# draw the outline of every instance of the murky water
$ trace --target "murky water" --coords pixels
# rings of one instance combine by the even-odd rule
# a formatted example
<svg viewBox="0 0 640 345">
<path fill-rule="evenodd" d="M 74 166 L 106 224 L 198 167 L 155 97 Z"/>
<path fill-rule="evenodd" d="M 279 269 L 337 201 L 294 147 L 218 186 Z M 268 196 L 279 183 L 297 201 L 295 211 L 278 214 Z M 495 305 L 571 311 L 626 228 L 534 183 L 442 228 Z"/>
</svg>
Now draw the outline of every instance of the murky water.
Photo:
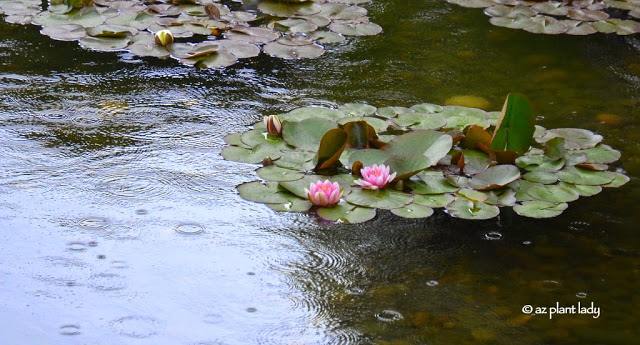
<svg viewBox="0 0 640 345">
<path fill-rule="evenodd" d="M 319 59 L 290 62 L 261 56 L 221 71 L 198 70 L 155 59 L 138 59 L 127 54 L 92 53 L 67 42 L 56 42 L 40 35 L 37 28 L 0 24 L 0 331 L 5 344 L 461 344 L 485 342 L 495 344 L 631 344 L 639 336 L 640 238 L 637 234 L 640 166 L 640 38 L 594 35 L 586 37 L 542 36 L 490 26 L 480 10 L 460 8 L 440 1 L 377 0 L 368 6 L 372 20 L 385 28 L 379 37 L 347 39 Z M 544 127 L 584 127 L 604 135 L 605 142 L 624 152 L 619 165 L 633 178 L 625 187 L 571 203 L 564 215 L 550 220 L 528 220 L 504 209 L 499 219 L 477 222 L 457 220 L 438 212 L 430 220 L 410 221 L 380 211 L 376 220 L 360 225 L 331 225 L 305 215 L 276 214 L 265 206 L 240 199 L 234 186 L 256 178 L 253 166 L 224 161 L 219 154 L 226 133 L 243 130 L 263 116 L 306 105 L 333 105 L 360 100 L 377 106 L 443 103 L 456 94 L 486 97 L 492 109 L 499 109 L 508 91 L 520 91 L 530 96 Z M 521 308 L 578 305 L 600 307 L 600 316 L 580 314 L 526 316 Z"/>
</svg>

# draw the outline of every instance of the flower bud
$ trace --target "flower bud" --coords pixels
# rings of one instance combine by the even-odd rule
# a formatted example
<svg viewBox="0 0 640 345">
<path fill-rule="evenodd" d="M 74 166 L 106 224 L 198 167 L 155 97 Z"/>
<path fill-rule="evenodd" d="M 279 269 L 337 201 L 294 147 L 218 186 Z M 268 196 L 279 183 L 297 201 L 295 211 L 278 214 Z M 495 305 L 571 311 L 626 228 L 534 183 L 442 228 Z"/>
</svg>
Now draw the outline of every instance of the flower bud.
<svg viewBox="0 0 640 345">
<path fill-rule="evenodd" d="M 265 116 L 264 119 L 264 123 L 268 133 L 272 135 L 280 135 L 282 132 L 282 124 L 280 120 L 277 115 L 271 115 L 269 116 Z"/>
<path fill-rule="evenodd" d="M 155 43 L 159 45 L 165 46 L 169 44 L 173 43 L 174 39 L 173 35 L 170 30 L 165 29 L 163 30 L 157 31 L 155 34 Z"/>
</svg>

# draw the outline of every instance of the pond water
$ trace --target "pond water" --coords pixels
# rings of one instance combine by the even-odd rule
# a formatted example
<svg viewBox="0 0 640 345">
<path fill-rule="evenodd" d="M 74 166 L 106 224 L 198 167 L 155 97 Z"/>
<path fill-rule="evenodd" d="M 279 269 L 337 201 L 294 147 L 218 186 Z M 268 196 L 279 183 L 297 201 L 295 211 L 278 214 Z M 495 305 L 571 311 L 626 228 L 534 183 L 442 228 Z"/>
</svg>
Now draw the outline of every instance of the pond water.
<svg viewBox="0 0 640 345">
<path fill-rule="evenodd" d="M 485 342 L 495 344 L 632 344 L 640 335 L 640 238 L 637 234 L 640 166 L 640 38 L 596 35 L 586 37 L 546 36 L 491 26 L 481 10 L 462 8 L 440 1 L 377 0 L 365 6 L 384 32 L 376 37 L 348 39 L 315 60 L 287 61 L 262 55 L 222 70 L 196 70 L 171 60 L 139 59 L 127 53 L 97 53 L 80 49 L 76 43 L 54 41 L 39 34 L 38 28 L 0 23 L 0 335 L 7 344 L 466 344 Z M 443 104 L 454 95 L 476 95 L 488 99 L 490 111 L 499 109 L 510 90 L 528 94 L 544 127 L 578 127 L 593 130 L 623 154 L 618 166 L 633 178 L 626 186 L 574 202 L 559 218 L 532 221 L 504 208 L 499 218 L 487 221 L 456 220 L 440 211 L 427 220 L 411 221 L 382 212 L 372 221 L 357 225 L 330 224 L 304 214 L 278 214 L 263 205 L 240 199 L 235 186 L 256 179 L 253 166 L 226 161 L 219 155 L 225 134 L 243 130 L 264 116 L 308 105 L 336 106 L 348 102 L 404 106 L 422 102 Z M 529 315 L 521 313 L 523 306 L 578 306 L 600 307 L 599 314 Z"/>
</svg>

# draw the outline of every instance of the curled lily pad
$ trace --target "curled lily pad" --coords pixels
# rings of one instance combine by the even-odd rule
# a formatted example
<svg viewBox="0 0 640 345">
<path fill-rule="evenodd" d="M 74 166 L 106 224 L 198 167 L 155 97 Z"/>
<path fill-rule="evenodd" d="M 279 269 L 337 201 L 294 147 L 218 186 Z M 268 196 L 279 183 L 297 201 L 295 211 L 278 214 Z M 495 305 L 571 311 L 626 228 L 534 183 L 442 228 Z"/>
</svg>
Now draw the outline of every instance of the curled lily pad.
<svg viewBox="0 0 640 345">
<path fill-rule="evenodd" d="M 499 165 L 488 168 L 484 171 L 473 176 L 470 182 L 471 187 L 477 190 L 489 190 L 502 187 L 520 178 L 520 172 L 518 168 L 512 165 Z"/>
<path fill-rule="evenodd" d="M 557 173 L 559 180 L 569 183 L 573 184 L 592 185 L 604 185 L 609 183 L 614 180 L 616 176 L 613 172 L 592 171 L 588 170 L 574 167 L 569 167 L 564 169 L 563 169 Z"/>
<path fill-rule="evenodd" d="M 55 40 L 68 41 L 73 41 L 81 39 L 87 36 L 86 28 L 77 24 L 61 24 L 63 25 L 49 26 L 45 26 L 41 31 L 41 33 L 50 37 Z"/>
<path fill-rule="evenodd" d="M 382 28 L 378 24 L 372 23 L 333 23 L 328 27 L 331 31 L 347 36 L 363 36 L 376 35 L 382 32 Z"/>
<path fill-rule="evenodd" d="M 427 218 L 434 214 L 434 210 L 432 208 L 422 205 L 414 203 L 411 203 L 403 207 L 389 210 L 394 214 L 406 218 Z"/>
<path fill-rule="evenodd" d="M 630 181 L 629 177 L 620 173 L 614 172 L 611 173 L 615 175 L 615 176 L 613 180 L 607 184 L 603 184 L 602 187 L 613 188 L 617 188 L 625 184 Z"/>
<path fill-rule="evenodd" d="M 400 208 L 410 203 L 413 199 L 412 195 L 386 188 L 388 189 L 369 190 L 355 189 L 349 195 L 345 196 L 345 200 L 350 203 L 356 205 L 376 208 L 389 209 Z"/>
<path fill-rule="evenodd" d="M 517 200 L 516 196 L 516 192 L 512 189 L 508 188 L 503 188 L 505 189 L 486 192 L 487 196 L 487 200 L 485 202 L 488 204 L 503 206 L 507 206 L 511 207 L 515 205 Z"/>
<path fill-rule="evenodd" d="M 374 218 L 377 212 L 374 209 L 366 207 L 360 207 L 346 203 L 341 203 L 331 208 L 319 208 L 317 212 L 319 216 L 325 219 L 333 221 L 340 221 L 352 224 L 365 222 Z"/>
<path fill-rule="evenodd" d="M 459 197 L 446 206 L 446 210 L 451 216 L 464 219 L 475 220 L 482 220 L 496 217 L 499 213 L 499 208 L 496 206 L 487 204 L 479 201 L 475 202 L 463 197 Z"/>
<path fill-rule="evenodd" d="M 286 169 L 273 165 L 260 168 L 257 171 L 258 176 L 268 181 L 274 181 L 278 182 L 283 181 L 292 181 L 300 179 L 304 177 L 304 173 L 296 170 Z"/>
<path fill-rule="evenodd" d="M 522 216 L 534 218 L 548 218 L 555 217 L 559 215 L 568 208 L 568 203 L 554 203 L 543 201 L 525 201 L 520 204 L 513 207 L 514 211 L 518 214 Z"/>
<path fill-rule="evenodd" d="M 565 148 L 569 150 L 573 150 L 590 148 L 595 146 L 602 141 L 603 137 L 600 135 L 595 134 L 589 130 L 573 128 L 560 128 L 558 129 L 553 129 L 547 130 L 546 134 L 536 140 L 541 143 L 543 143 L 555 137 L 561 137 L 565 139 Z"/>
</svg>

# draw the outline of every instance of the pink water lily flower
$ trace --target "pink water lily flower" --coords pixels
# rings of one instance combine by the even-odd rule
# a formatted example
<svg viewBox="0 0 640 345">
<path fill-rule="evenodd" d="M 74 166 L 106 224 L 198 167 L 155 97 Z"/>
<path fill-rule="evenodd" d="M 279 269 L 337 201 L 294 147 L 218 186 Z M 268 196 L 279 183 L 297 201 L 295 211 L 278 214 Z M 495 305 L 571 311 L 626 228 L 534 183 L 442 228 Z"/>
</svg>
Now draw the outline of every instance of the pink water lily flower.
<svg viewBox="0 0 640 345">
<path fill-rule="evenodd" d="M 305 192 L 307 195 L 309 200 L 315 205 L 325 207 L 329 207 L 333 206 L 338 203 L 342 196 L 344 192 L 340 187 L 337 182 L 332 183 L 328 180 L 323 181 L 319 181 L 315 183 L 311 183 L 309 190 L 305 188 Z"/>
<path fill-rule="evenodd" d="M 375 190 L 384 188 L 388 184 L 396 177 L 396 173 L 389 174 L 390 170 L 391 169 L 383 164 L 378 165 L 374 164 L 374 165 L 365 167 L 361 169 L 360 173 L 364 179 L 358 179 L 353 182 L 365 189 Z"/>
</svg>

